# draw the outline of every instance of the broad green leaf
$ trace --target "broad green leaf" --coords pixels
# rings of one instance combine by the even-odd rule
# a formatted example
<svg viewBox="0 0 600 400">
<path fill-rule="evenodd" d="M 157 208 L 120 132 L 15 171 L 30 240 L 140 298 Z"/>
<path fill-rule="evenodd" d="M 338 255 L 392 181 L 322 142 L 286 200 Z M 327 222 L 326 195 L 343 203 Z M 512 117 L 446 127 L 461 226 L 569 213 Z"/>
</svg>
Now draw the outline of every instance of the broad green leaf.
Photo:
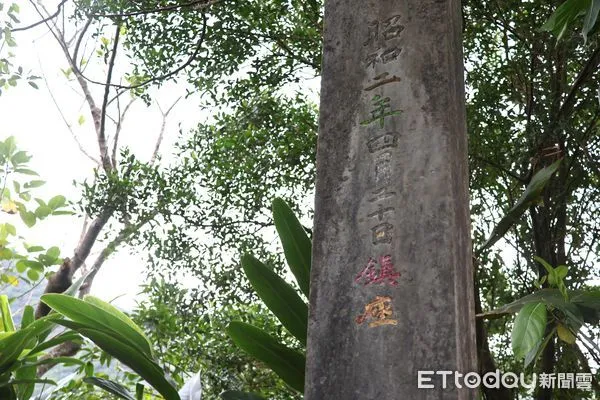
<svg viewBox="0 0 600 400">
<path fill-rule="evenodd" d="M 524 358 L 529 352 L 537 346 L 539 342 L 543 339 L 547 320 L 546 304 L 542 303 L 531 303 L 524 306 L 516 317 L 512 333 L 512 347 L 514 355 L 518 359 Z"/>
<path fill-rule="evenodd" d="M 22 366 L 15 371 L 15 380 L 11 383 L 17 387 L 15 387 L 17 394 L 17 398 L 20 400 L 26 400 L 30 399 L 34 392 L 36 383 L 39 383 L 37 377 L 37 368 L 33 366 L 26 367 Z"/>
<path fill-rule="evenodd" d="M 304 345 L 306 345 L 306 341 L 308 324 L 308 307 L 292 287 L 268 267 L 251 255 L 244 255 L 241 262 L 244 269 L 245 273 L 253 287 L 265 304 L 275 315 L 281 322 L 286 329 Z"/>
<path fill-rule="evenodd" d="M 588 34 L 590 33 L 596 24 L 597 19 L 600 11 L 600 0 L 591 0 L 590 4 L 585 16 L 582 31 L 582 35 L 584 39 L 584 44 L 587 43 Z"/>
<path fill-rule="evenodd" d="M 559 338 L 563 341 L 569 344 L 574 344 L 576 341 L 576 336 L 572 333 L 568 327 L 560 323 L 559 323 L 557 327 L 557 333 Z"/>
<path fill-rule="evenodd" d="M 44 185 L 45 183 L 45 181 L 41 180 L 33 180 L 24 184 L 24 188 L 28 189 L 40 187 Z"/>
<path fill-rule="evenodd" d="M 554 335 L 556 330 L 556 326 L 551 332 L 547 334 L 543 341 L 537 344 L 525 357 L 524 364 L 523 368 L 527 368 L 530 364 L 538 359 L 546 347 L 548 343 Z"/>
<path fill-rule="evenodd" d="M 13 363 L 21 354 L 26 348 L 31 339 L 37 336 L 40 336 L 50 331 L 54 325 L 53 321 L 57 318 L 53 316 L 46 316 L 33 322 L 26 328 L 13 332 L 10 336 L 4 337 L 0 339 L 0 375 L 11 368 Z"/>
<path fill-rule="evenodd" d="M 119 337 L 112 336 L 102 331 L 91 329 L 80 329 L 79 332 L 91 340 L 103 350 L 119 360 L 141 376 L 145 380 L 167 400 L 180 400 L 177 390 L 170 384 L 166 378 L 163 370 L 145 354 L 119 340 Z"/>
<path fill-rule="evenodd" d="M 58 247 L 54 246 L 53 246 L 46 251 L 46 255 L 51 258 L 55 259 L 59 257 L 60 253 L 60 249 Z"/>
<path fill-rule="evenodd" d="M 29 354 L 32 355 L 42 352 L 48 349 L 68 341 L 80 341 L 81 337 L 77 332 L 68 331 L 63 333 L 45 341 L 39 344 L 31 350 Z"/>
<path fill-rule="evenodd" d="M 21 329 L 27 328 L 35 319 L 34 313 L 34 309 L 31 305 L 26 305 L 24 308 L 21 321 Z"/>
<path fill-rule="evenodd" d="M 84 301 L 97 307 L 118 318 L 125 323 L 131 328 L 138 332 L 148 343 L 148 340 L 145 335 L 142 329 L 137 325 L 124 313 L 109 303 L 105 302 L 98 298 L 91 295 L 84 296 Z"/>
<path fill-rule="evenodd" d="M 62 294 L 46 294 L 40 299 L 50 307 L 59 313 L 67 317 L 76 323 L 82 328 L 91 328 L 101 331 L 119 338 L 132 347 L 151 357 L 152 353 L 150 345 L 144 335 L 140 333 L 139 329 L 132 328 L 131 324 L 122 319 L 120 315 L 108 311 L 86 301 Z"/>
<path fill-rule="evenodd" d="M 20 164 L 26 163 L 32 158 L 24 151 L 17 151 L 11 158 L 11 163 L 16 167 Z"/>
<path fill-rule="evenodd" d="M 559 6 L 542 27 L 541 30 L 549 31 L 557 36 L 557 40 L 561 39 L 569 24 L 579 16 L 584 14 L 589 4 L 589 0 L 567 0 Z"/>
<path fill-rule="evenodd" d="M 47 206 L 40 206 L 35 209 L 35 214 L 39 219 L 43 219 L 45 218 L 53 212 L 51 208 Z"/>
<path fill-rule="evenodd" d="M 309 296 L 312 247 L 311 242 L 306 232 L 290 208 L 282 199 L 276 198 L 273 202 L 272 206 L 274 222 L 283 247 L 285 256 L 288 264 L 297 281 L 300 288 L 307 297 Z"/>
<path fill-rule="evenodd" d="M 26 225 L 26 226 L 30 228 L 34 226 L 36 222 L 36 216 L 33 212 L 22 210 L 19 212 L 22 220 Z"/>
<path fill-rule="evenodd" d="M 36 270 L 30 269 L 27 272 L 27 277 L 32 281 L 38 281 L 40 278 L 40 274 Z"/>
<path fill-rule="evenodd" d="M 555 268 L 556 277 L 560 280 L 563 280 L 568 274 L 568 267 L 564 265 L 561 265 Z"/>
<path fill-rule="evenodd" d="M 304 391 L 304 382 L 305 356 L 281 344 L 277 340 L 260 329 L 248 324 L 241 322 L 235 321 L 230 323 L 226 330 L 228 334 L 237 346 L 255 358 L 263 362 L 291 387 L 300 392 Z"/>
<path fill-rule="evenodd" d="M 95 377 L 88 377 L 83 379 L 84 382 L 98 387 L 120 398 L 128 400 L 136 400 L 130 393 L 128 389 L 124 386 L 116 382 L 106 379 Z"/>
<path fill-rule="evenodd" d="M 576 301 L 569 302 L 565 300 L 560 290 L 551 288 L 544 288 L 494 310 L 477 315 L 477 318 L 494 319 L 510 314 L 518 312 L 523 307 L 529 304 L 536 303 L 543 303 L 550 307 L 554 307 L 562 311 L 571 323 L 572 328 L 577 331 L 584 322 L 583 317 Z M 569 295 L 581 296 L 580 291 L 570 291 Z"/>
<path fill-rule="evenodd" d="M 265 400 L 264 398 L 258 395 L 253 393 L 249 393 L 238 391 L 226 391 L 220 394 L 222 400 Z"/>
<path fill-rule="evenodd" d="M 1 318 L 0 320 L 1 324 L 0 329 L 5 332 L 14 332 L 15 328 L 11 313 L 9 300 L 7 295 L 0 295 L 0 308 Z"/>
<path fill-rule="evenodd" d="M 499 222 L 493 230 L 489 238 L 477 251 L 478 254 L 490 247 L 503 237 L 513 225 L 514 223 L 518 221 L 531 204 L 539 198 L 544 188 L 558 168 L 562 160 L 557 160 L 552 164 L 538 171 L 532 178 L 524 192 L 516 203 Z"/>
<path fill-rule="evenodd" d="M 59 208 L 64 206 L 66 203 L 66 199 L 63 195 L 59 195 L 52 198 L 48 201 L 48 207 L 49 207 L 53 210 L 55 210 Z"/>
<path fill-rule="evenodd" d="M 18 168 L 14 170 L 16 173 L 25 174 L 23 175 L 38 176 L 39 174 L 37 172 L 30 169 L 22 168 Z"/>
</svg>

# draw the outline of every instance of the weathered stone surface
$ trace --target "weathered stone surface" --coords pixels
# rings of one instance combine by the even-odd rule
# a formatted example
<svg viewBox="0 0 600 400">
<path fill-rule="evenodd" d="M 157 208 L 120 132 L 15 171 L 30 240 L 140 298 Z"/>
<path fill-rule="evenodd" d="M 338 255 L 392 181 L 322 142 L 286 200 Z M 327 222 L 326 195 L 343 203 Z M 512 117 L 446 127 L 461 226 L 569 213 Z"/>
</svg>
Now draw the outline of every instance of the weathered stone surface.
<svg viewBox="0 0 600 400">
<path fill-rule="evenodd" d="M 472 277 L 468 198 L 468 184 L 460 9 L 459 0 L 326 0 L 320 132 L 317 161 L 317 182 L 305 399 L 317 400 L 473 399 L 473 390 L 441 387 L 441 377 L 433 377 L 434 389 L 417 389 L 417 370 L 476 371 Z"/>
</svg>

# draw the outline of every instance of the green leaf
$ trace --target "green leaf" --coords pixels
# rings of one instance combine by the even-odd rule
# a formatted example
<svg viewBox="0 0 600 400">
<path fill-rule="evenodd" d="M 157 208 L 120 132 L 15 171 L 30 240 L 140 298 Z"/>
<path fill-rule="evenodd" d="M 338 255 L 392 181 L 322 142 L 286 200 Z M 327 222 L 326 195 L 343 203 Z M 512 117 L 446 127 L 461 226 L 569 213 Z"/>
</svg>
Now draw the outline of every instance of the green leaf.
<svg viewBox="0 0 600 400">
<path fill-rule="evenodd" d="M 56 316 L 45 316 L 31 323 L 27 328 L 16 331 L 9 336 L 0 339 L 0 375 L 8 370 L 9 370 L 14 361 L 17 360 L 32 338 L 44 334 L 52 329 L 54 325 L 53 321 L 56 320 Z"/>
<path fill-rule="evenodd" d="M 124 313 L 115 307 L 108 303 L 98 298 L 91 295 L 84 296 L 84 301 L 97 307 L 118 318 L 126 324 L 132 329 L 136 331 L 139 335 L 143 337 L 146 342 L 149 342 L 144 333 L 142 329 L 137 325 Z"/>
<path fill-rule="evenodd" d="M 590 0 L 568 0 L 560 5 L 541 28 L 542 30 L 551 32 L 557 36 L 557 40 L 561 39 L 569 24 L 580 15 L 584 14 Z"/>
<path fill-rule="evenodd" d="M 50 207 L 53 211 L 59 208 L 64 206 L 66 203 L 66 199 L 65 197 L 61 195 L 57 195 L 50 199 L 48 203 L 48 207 Z"/>
<path fill-rule="evenodd" d="M 524 358 L 529 352 L 537 346 L 539 342 L 543 339 L 547 320 L 547 312 L 545 303 L 531 303 L 524 306 L 516 317 L 512 333 L 512 347 L 514 355 L 518 359 Z"/>
<path fill-rule="evenodd" d="M 30 269 L 27 272 L 27 277 L 32 281 L 38 281 L 40 278 L 40 274 L 36 270 Z"/>
<path fill-rule="evenodd" d="M 34 314 L 34 310 L 32 306 L 28 305 L 27 304 L 24 308 L 21 321 L 21 329 L 23 329 L 27 328 L 30 324 L 34 322 L 35 318 Z"/>
<path fill-rule="evenodd" d="M 306 345 L 307 332 L 308 326 L 308 307 L 292 287 L 268 267 L 251 255 L 244 255 L 241 262 L 244 269 L 245 273 L 253 287 L 265 304 L 275 315 L 281 322 L 286 329 L 304 345 Z"/>
<path fill-rule="evenodd" d="M 534 303 L 543 303 L 550 307 L 556 308 L 560 310 L 577 325 L 583 325 L 583 318 L 577 306 L 577 300 L 573 299 L 572 302 L 567 302 L 564 298 L 560 290 L 552 288 L 544 288 L 494 310 L 483 313 L 477 315 L 477 318 L 494 319 L 510 314 L 518 312 L 524 306 Z M 572 291 L 570 295 L 581 296 L 580 291 Z"/>
<path fill-rule="evenodd" d="M 265 400 L 265 399 L 257 394 L 238 391 L 226 391 L 220 394 L 222 400 Z"/>
<path fill-rule="evenodd" d="M 109 310 L 99 307 L 95 304 L 62 294 L 46 294 L 40 299 L 50 307 L 59 313 L 71 319 L 80 329 L 89 328 L 104 332 L 115 337 L 146 355 L 152 358 L 152 351 L 149 343 L 143 334 L 139 329 L 135 329 L 129 322 L 125 321 L 119 313 L 115 312 L 113 307 Z"/>
<path fill-rule="evenodd" d="M 19 151 L 14 154 L 11 158 L 11 162 L 15 167 L 19 165 L 20 164 L 26 163 L 32 158 L 24 151 Z"/>
<path fill-rule="evenodd" d="M 479 254 L 486 249 L 490 247 L 503 237 L 510 228 L 520 219 L 523 214 L 529 207 L 533 203 L 540 197 L 544 188 L 558 168 L 562 160 L 557 160 L 552 164 L 538 171 L 532 178 L 524 192 L 516 203 L 507 213 L 493 230 L 487 241 L 475 252 Z"/>
<path fill-rule="evenodd" d="M 0 323 L 1 321 L 0 329 L 5 332 L 14 332 L 15 328 L 11 313 L 9 300 L 7 295 L 0 295 L 0 310 L 1 316 Z"/>
<path fill-rule="evenodd" d="M 248 324 L 241 322 L 235 321 L 230 323 L 226 330 L 228 334 L 237 346 L 255 358 L 263 362 L 291 387 L 300 392 L 304 391 L 304 382 L 305 356 L 281 344 L 275 339 L 260 329 Z"/>
<path fill-rule="evenodd" d="M 45 181 L 41 180 L 34 180 L 29 182 L 28 182 L 23 185 L 24 187 L 24 188 L 28 189 L 40 187 L 44 185 L 45 183 Z"/>
<path fill-rule="evenodd" d="M 30 169 L 22 168 L 19 168 L 15 169 L 15 172 L 21 174 L 34 176 L 38 176 L 40 175 L 36 172 Z"/>
<path fill-rule="evenodd" d="M 77 332 L 68 331 L 53 337 L 39 344 L 30 351 L 29 355 L 34 355 L 38 353 L 68 341 L 80 341 L 81 337 Z"/>
<path fill-rule="evenodd" d="M 106 379 L 95 377 L 88 377 L 83 379 L 84 382 L 98 387 L 120 398 L 128 400 L 136 400 L 130 393 L 126 387 L 116 382 Z"/>
<path fill-rule="evenodd" d="M 90 339 L 103 350 L 117 359 L 137 373 L 144 379 L 167 400 L 181 400 L 175 388 L 169 383 L 165 377 L 164 371 L 153 361 L 147 357 L 147 355 L 121 341 L 116 337 L 94 329 L 80 329 L 79 332 Z M 61 324 L 66 321 L 60 321 Z"/>
<path fill-rule="evenodd" d="M 43 219 L 45 218 L 52 213 L 52 209 L 50 207 L 46 206 L 40 206 L 36 208 L 35 213 L 36 217 L 40 218 L 38 219 Z"/>
<path fill-rule="evenodd" d="M 31 228 L 35 225 L 36 221 L 36 215 L 32 212 L 21 210 L 19 213 L 22 220 L 26 225 L 26 226 Z"/>
<path fill-rule="evenodd" d="M 53 246 L 46 251 L 46 256 L 47 256 L 54 259 L 58 258 L 60 254 L 60 251 L 58 247 L 54 246 Z"/>
<path fill-rule="evenodd" d="M 583 26 L 582 33 L 584 40 L 584 44 L 587 43 L 588 34 L 590 33 L 596 24 L 597 19 L 600 11 L 600 0 L 591 0 L 588 10 L 585 16 Z"/>
<path fill-rule="evenodd" d="M 569 344 L 574 344 L 576 341 L 576 337 L 571 331 L 568 327 L 560 323 L 559 323 L 557 327 L 557 333 L 559 338 L 563 341 Z"/>
<path fill-rule="evenodd" d="M 283 247 L 285 256 L 288 264 L 297 281 L 300 288 L 307 297 L 309 296 L 311 260 L 312 252 L 312 244 L 306 232 L 288 205 L 281 199 L 277 198 L 273 201 L 272 208 L 275 225 Z"/>
</svg>

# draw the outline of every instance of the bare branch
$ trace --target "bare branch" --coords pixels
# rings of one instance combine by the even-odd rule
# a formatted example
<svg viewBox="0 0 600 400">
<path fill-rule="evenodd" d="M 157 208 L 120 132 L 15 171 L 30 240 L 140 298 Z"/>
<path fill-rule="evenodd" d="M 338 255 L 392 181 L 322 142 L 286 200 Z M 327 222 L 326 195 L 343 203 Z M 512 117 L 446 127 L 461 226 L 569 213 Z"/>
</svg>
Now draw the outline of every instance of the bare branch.
<svg viewBox="0 0 600 400">
<path fill-rule="evenodd" d="M 158 214 L 158 210 L 154 210 L 136 224 L 125 227 L 100 253 L 92 266 L 91 266 L 89 274 L 80 288 L 80 295 L 82 296 L 89 293 L 93 281 L 96 275 L 104 263 L 108 258 L 116 249 L 120 245 L 143 227 L 147 223 L 153 219 Z"/>
<path fill-rule="evenodd" d="M 187 7 L 192 8 L 195 10 L 199 10 L 203 9 L 220 2 L 222 0 L 212 0 L 208 1 L 204 0 L 195 0 L 187 3 L 176 4 L 169 6 L 162 7 L 153 9 L 149 9 L 123 13 L 105 14 L 97 13 L 89 15 L 92 17 L 117 18 L 118 17 L 127 17 L 143 15 L 157 13 L 171 11 Z"/>
<path fill-rule="evenodd" d="M 115 136 L 113 144 L 112 155 L 112 162 L 115 169 L 117 165 L 116 152 L 117 152 L 119 136 L 121 131 L 123 122 L 128 111 L 131 106 L 135 100 L 133 97 L 127 105 L 121 114 L 119 106 L 119 115 L 116 128 Z"/>
<path fill-rule="evenodd" d="M 167 118 L 169 114 L 182 97 L 179 97 L 169 108 L 165 113 L 163 111 L 159 104 L 157 104 L 160 111 L 162 115 L 162 122 L 161 127 L 157 141 L 153 152 L 150 160 L 150 164 L 154 163 L 158 153 L 161 144 L 163 140 L 166 124 Z"/>
<path fill-rule="evenodd" d="M 105 209 L 101 214 L 92 221 L 79 244 L 75 250 L 73 257 L 70 259 L 66 259 L 56 273 L 48 279 L 48 283 L 46 288 L 46 292 L 57 290 L 63 291 L 70 286 L 72 279 L 74 273 L 82 266 L 89 254 L 102 229 L 113 214 L 113 210 L 109 209 Z M 46 315 L 49 311 L 46 305 L 40 302 L 36 310 L 36 319 Z M 64 290 L 59 289 L 64 287 Z"/>
<path fill-rule="evenodd" d="M 559 110 L 556 120 L 558 123 L 569 118 L 575 104 L 575 96 L 583 84 L 589 79 L 590 79 L 597 70 L 600 63 L 600 46 L 594 52 L 586 64 L 577 77 Z"/>
<path fill-rule="evenodd" d="M 41 20 L 26 26 L 22 27 L 18 27 L 11 30 L 11 32 L 13 32 L 24 31 L 46 23 L 55 18 L 60 14 L 64 5 L 68 0 L 62 0 L 57 7 L 57 8 L 56 12 Z"/>
<path fill-rule="evenodd" d="M 111 57 L 108 66 L 107 76 L 104 93 L 100 123 L 100 129 L 98 132 L 98 141 L 102 163 L 104 167 L 107 171 L 113 168 L 108 152 L 105 133 L 106 127 L 106 122 L 107 106 L 110 89 L 111 80 L 115 62 L 120 35 L 121 25 L 117 23 Z"/>
</svg>

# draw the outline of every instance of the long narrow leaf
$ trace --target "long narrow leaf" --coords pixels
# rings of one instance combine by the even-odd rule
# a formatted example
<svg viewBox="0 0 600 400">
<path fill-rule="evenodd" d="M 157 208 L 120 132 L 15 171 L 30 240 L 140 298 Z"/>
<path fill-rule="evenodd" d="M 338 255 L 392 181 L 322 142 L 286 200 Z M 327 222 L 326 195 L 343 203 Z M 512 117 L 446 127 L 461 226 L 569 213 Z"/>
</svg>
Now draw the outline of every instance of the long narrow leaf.
<svg viewBox="0 0 600 400">
<path fill-rule="evenodd" d="M 306 344 L 308 318 L 308 307 L 292 287 L 274 272 L 257 259 L 250 255 L 244 255 L 242 258 L 242 265 L 246 275 L 259 296 L 267 306 L 281 322 L 285 328 L 303 344 Z"/>
<path fill-rule="evenodd" d="M 74 321 L 80 323 L 98 331 L 102 331 L 110 335 L 115 335 L 121 337 L 131 346 L 151 357 L 152 353 L 150 345 L 146 337 L 119 316 L 113 314 L 106 310 L 88 302 L 72 297 L 60 294 L 44 294 L 41 299 L 45 303 L 53 309 Z"/>
<path fill-rule="evenodd" d="M 47 316 L 37 320 L 30 324 L 27 328 L 16 331 L 9 336 L 0 340 L 0 373 L 3 373 L 9 370 L 14 365 L 12 365 L 26 348 L 30 341 L 37 336 L 42 335 L 46 332 L 51 330 L 54 325 L 55 316 Z"/>
<path fill-rule="evenodd" d="M 15 330 L 14 324 L 11 313 L 9 301 L 7 295 L 0 295 L 0 310 L 1 318 L 0 322 L 1 324 L 0 328 L 5 332 L 14 332 Z"/>
<path fill-rule="evenodd" d="M 260 329 L 248 324 L 241 322 L 235 321 L 230 323 L 226 330 L 228 334 L 237 346 L 255 358 L 263 362 L 291 387 L 300 392 L 304 391 L 305 361 L 305 356 L 281 344 L 275 339 Z"/>
<path fill-rule="evenodd" d="M 138 326 L 124 313 L 109 303 L 105 302 L 98 298 L 90 295 L 86 295 L 84 299 L 85 302 L 89 303 L 98 307 L 120 319 L 127 324 L 136 331 L 147 340 L 144 333 L 142 329 Z"/>
<path fill-rule="evenodd" d="M 166 378 L 163 370 L 152 360 L 147 357 L 148 356 L 135 348 L 102 331 L 90 329 L 81 329 L 80 333 L 90 339 L 103 350 L 117 359 L 137 373 L 144 379 L 167 400 L 180 400 L 177 390 L 170 384 Z"/>
<path fill-rule="evenodd" d="M 95 377 L 88 377 L 83 379 L 84 382 L 98 387 L 120 398 L 128 400 L 135 400 L 126 387 L 116 382 L 106 379 Z"/>
<path fill-rule="evenodd" d="M 508 231 L 521 217 L 531 204 L 539 198 L 544 188 L 558 168 L 560 164 L 561 160 L 557 160 L 552 164 L 538 171 L 532 178 L 523 194 L 516 203 L 499 222 L 493 230 L 489 238 L 477 251 L 478 254 L 490 247 L 503 237 Z"/>
<path fill-rule="evenodd" d="M 276 198 L 273 202 L 272 206 L 274 222 L 283 247 L 285 256 L 290 269 L 294 275 L 302 292 L 308 297 L 309 295 L 312 245 L 310 240 L 304 229 L 290 208 L 282 199 Z"/>
</svg>

